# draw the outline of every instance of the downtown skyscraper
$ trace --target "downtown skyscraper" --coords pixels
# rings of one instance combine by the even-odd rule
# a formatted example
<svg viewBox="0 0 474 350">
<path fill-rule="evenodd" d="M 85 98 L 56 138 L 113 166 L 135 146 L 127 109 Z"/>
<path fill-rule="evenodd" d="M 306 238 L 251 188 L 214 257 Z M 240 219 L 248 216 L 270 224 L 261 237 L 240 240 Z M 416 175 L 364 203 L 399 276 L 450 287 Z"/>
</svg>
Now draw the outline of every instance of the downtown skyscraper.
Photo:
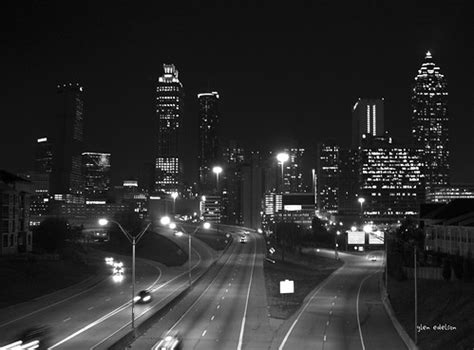
<svg viewBox="0 0 474 350">
<path fill-rule="evenodd" d="M 355 149 L 359 147 L 364 134 L 375 136 L 381 136 L 384 132 L 384 99 L 361 99 L 360 97 L 353 107 L 352 116 L 352 148 Z"/>
<path fill-rule="evenodd" d="M 157 155 L 155 165 L 155 191 L 169 193 L 179 191 L 181 182 L 180 175 L 182 167 L 182 160 L 179 153 L 179 137 L 184 110 L 184 97 L 183 86 L 178 77 L 178 71 L 173 64 L 163 64 L 164 74 L 159 78 L 157 86 L 156 109 L 158 120 L 158 140 Z"/>
<path fill-rule="evenodd" d="M 213 185 L 214 174 L 212 172 L 212 167 L 216 165 L 219 159 L 220 152 L 219 141 L 219 128 L 220 124 L 219 101 L 219 94 L 216 92 L 211 92 L 209 93 L 201 93 L 197 95 L 199 106 L 199 151 L 198 155 L 199 169 L 199 178 L 201 191 L 208 191 Z"/>
<path fill-rule="evenodd" d="M 412 92 L 412 134 L 414 143 L 414 147 L 418 150 L 423 166 L 423 172 L 426 191 L 428 192 L 436 186 L 443 186 L 449 184 L 448 116 L 447 105 L 447 98 L 448 94 L 446 81 L 444 75 L 440 73 L 440 69 L 433 61 L 432 54 L 428 51 L 426 54 L 425 59 L 416 77 Z"/>
<path fill-rule="evenodd" d="M 82 159 L 84 132 L 84 114 L 83 87 L 76 83 L 68 83 L 57 86 L 58 100 L 56 116 L 56 131 L 54 140 L 50 191 L 55 199 L 75 202 L 80 201 L 83 193 L 84 182 L 82 175 Z"/>
</svg>

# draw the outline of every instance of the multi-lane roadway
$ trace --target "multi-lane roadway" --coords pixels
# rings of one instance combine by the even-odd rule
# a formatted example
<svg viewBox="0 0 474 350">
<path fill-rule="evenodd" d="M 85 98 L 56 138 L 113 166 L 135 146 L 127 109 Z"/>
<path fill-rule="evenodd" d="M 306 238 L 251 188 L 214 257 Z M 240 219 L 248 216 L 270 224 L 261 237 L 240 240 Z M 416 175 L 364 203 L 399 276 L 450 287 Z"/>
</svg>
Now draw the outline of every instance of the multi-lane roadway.
<svg viewBox="0 0 474 350">
<path fill-rule="evenodd" d="M 92 281 L 91 285 L 83 284 L 66 289 L 29 302 L 3 309 L 0 315 L 0 346 L 16 339 L 21 331 L 37 326 L 47 326 L 51 329 L 49 346 L 53 349 L 93 349 L 106 348 L 109 343 L 130 329 L 131 317 L 131 258 L 122 257 L 125 263 L 126 269 L 125 279 L 119 283 L 114 282 L 111 275 L 101 280 Z M 135 318 L 137 323 L 161 306 L 186 287 L 188 279 L 187 263 L 181 267 L 169 268 L 151 260 L 137 259 L 136 274 L 136 291 L 147 289 L 151 290 L 153 299 L 149 304 L 135 306 Z M 192 264 L 193 274 L 197 275 L 203 273 L 215 258 L 215 253 L 205 244 L 196 239 L 193 243 Z"/>
</svg>

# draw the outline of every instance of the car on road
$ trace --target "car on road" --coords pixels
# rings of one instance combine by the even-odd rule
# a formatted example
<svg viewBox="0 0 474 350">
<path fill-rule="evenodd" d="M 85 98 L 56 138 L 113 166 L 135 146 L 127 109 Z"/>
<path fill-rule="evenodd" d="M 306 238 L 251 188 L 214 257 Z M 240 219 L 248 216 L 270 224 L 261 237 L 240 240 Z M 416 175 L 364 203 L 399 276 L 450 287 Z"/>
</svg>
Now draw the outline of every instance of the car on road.
<svg viewBox="0 0 474 350">
<path fill-rule="evenodd" d="M 142 304 L 151 302 L 152 299 L 151 294 L 148 290 L 143 290 L 138 293 L 138 294 L 134 299 L 135 303 L 137 303 Z"/>
<path fill-rule="evenodd" d="M 369 259 L 372 261 L 377 261 L 377 259 L 376 255 L 372 255 L 368 257 L 370 258 Z"/>
<path fill-rule="evenodd" d="M 246 241 L 247 241 L 245 237 L 240 237 L 240 243 L 246 243 Z"/>
<path fill-rule="evenodd" d="M 181 350 L 182 348 L 182 338 L 179 333 L 180 332 L 174 331 L 170 331 L 172 332 L 168 332 L 162 336 L 158 342 L 152 347 L 152 350 Z"/>
</svg>

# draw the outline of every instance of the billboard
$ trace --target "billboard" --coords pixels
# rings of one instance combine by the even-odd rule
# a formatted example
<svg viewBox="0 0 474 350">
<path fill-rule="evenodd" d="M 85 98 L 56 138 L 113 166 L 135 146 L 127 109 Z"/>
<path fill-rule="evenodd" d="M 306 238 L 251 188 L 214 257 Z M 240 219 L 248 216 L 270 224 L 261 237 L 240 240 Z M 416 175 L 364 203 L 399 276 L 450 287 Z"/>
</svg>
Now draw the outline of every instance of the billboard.
<svg viewBox="0 0 474 350">
<path fill-rule="evenodd" d="M 280 294 L 289 294 L 294 293 L 294 281 L 292 280 L 285 279 L 284 281 L 280 281 Z"/>
<path fill-rule="evenodd" d="M 348 231 L 348 244 L 365 244 L 365 232 L 361 231 Z"/>
<path fill-rule="evenodd" d="M 384 232 L 380 231 L 377 231 L 369 233 L 369 244 L 374 244 L 383 245 L 384 243 Z"/>
</svg>

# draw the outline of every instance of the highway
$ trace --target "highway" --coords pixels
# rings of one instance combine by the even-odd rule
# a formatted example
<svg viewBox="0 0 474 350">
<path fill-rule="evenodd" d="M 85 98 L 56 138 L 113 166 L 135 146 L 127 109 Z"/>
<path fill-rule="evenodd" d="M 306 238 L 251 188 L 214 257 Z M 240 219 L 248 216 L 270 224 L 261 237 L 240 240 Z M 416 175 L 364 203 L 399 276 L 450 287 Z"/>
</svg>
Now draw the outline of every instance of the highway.
<svg viewBox="0 0 474 350">
<path fill-rule="evenodd" d="M 191 292 L 174 308 L 132 344 L 132 349 L 151 349 L 159 339 L 161 335 L 168 331 L 177 331 L 183 336 L 183 349 L 243 349 L 247 348 L 258 349 L 267 349 L 273 336 L 268 317 L 264 277 L 263 273 L 264 241 L 261 235 L 251 232 L 248 237 L 247 243 L 239 243 L 239 235 L 234 234 L 234 242 L 228 250 L 218 261 L 216 265 L 217 274 L 210 274 L 196 284 Z"/>
<path fill-rule="evenodd" d="M 337 349 L 360 350 L 395 350 L 406 349 L 405 345 L 399 336 L 386 313 L 381 300 L 379 286 L 380 274 L 383 269 L 383 252 L 378 252 L 353 255 L 339 252 L 339 256 L 345 261 L 344 265 L 310 293 L 299 310 L 288 320 L 282 325 L 272 343 L 271 349 L 318 349 L 333 350 Z M 334 251 L 327 251 L 321 250 L 320 254 L 334 257 Z M 378 261 L 372 261 L 367 257 L 375 254 Z"/>
<path fill-rule="evenodd" d="M 125 279 L 119 283 L 113 282 L 112 277 L 94 281 L 91 285 L 84 284 L 76 286 L 24 303 L 1 310 L 0 315 L 0 344 L 5 344 L 14 340 L 21 331 L 36 325 L 48 325 L 51 330 L 51 342 L 49 346 L 53 349 L 102 349 L 106 344 L 130 329 L 131 317 L 131 259 L 127 257 L 122 257 L 125 264 Z M 135 310 L 136 322 L 140 322 L 141 318 L 162 305 L 175 294 L 186 287 L 188 279 L 187 263 L 179 267 L 166 267 L 154 261 L 137 258 L 136 275 L 136 292 L 145 289 L 152 289 L 153 300 L 150 304 L 136 305 Z M 192 259 L 193 275 L 203 273 L 217 256 L 206 244 L 194 239 Z M 186 248 L 188 242 L 174 241 Z"/>
</svg>

